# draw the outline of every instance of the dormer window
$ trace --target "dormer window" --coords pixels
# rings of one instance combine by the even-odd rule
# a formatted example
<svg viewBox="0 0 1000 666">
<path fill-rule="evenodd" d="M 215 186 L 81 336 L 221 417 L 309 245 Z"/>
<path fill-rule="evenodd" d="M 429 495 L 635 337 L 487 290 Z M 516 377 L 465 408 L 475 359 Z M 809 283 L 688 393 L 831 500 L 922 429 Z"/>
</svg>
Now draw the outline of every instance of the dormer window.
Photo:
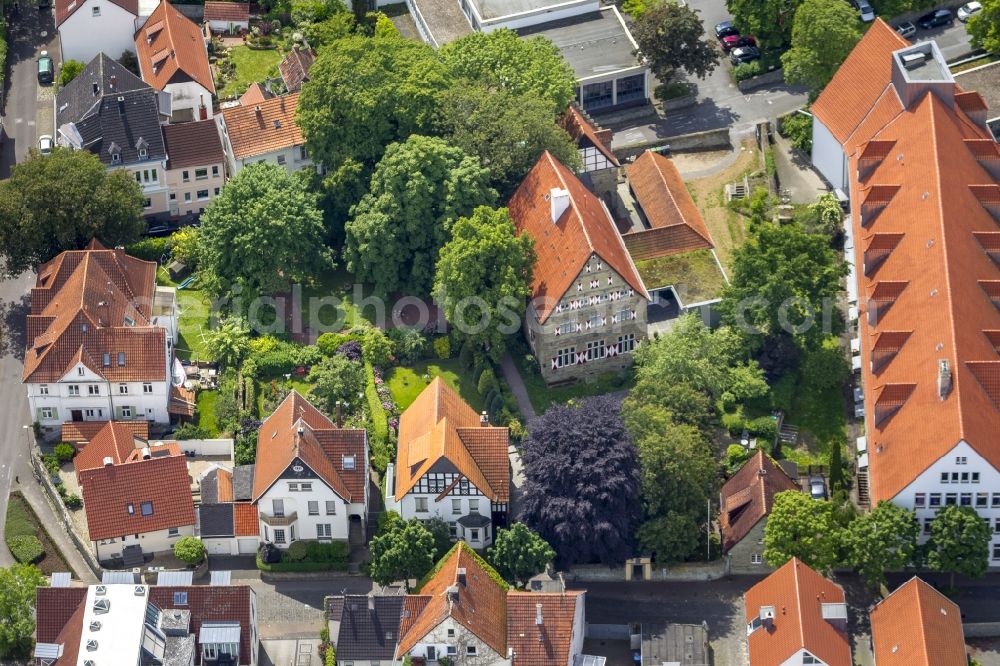
<svg viewBox="0 0 1000 666">
<path fill-rule="evenodd" d="M 117 358 L 118 366 L 123 367 L 125 366 L 126 362 L 126 357 L 124 352 L 119 352 Z"/>
<path fill-rule="evenodd" d="M 121 156 L 119 152 L 114 152 L 112 153 L 111 154 L 111 162 L 113 165 L 116 164 L 120 164 L 121 162 Z"/>
<path fill-rule="evenodd" d="M 102 365 L 105 367 L 110 367 L 111 363 L 111 358 L 110 353 L 103 353 L 102 358 Z"/>
<path fill-rule="evenodd" d="M 83 376 L 85 375 L 85 371 L 84 367 L 81 366 L 77 368 L 78 374 L 78 376 Z"/>
<path fill-rule="evenodd" d="M 153 505 L 151 501 L 147 501 L 141 503 L 140 509 L 143 516 L 149 516 L 153 515 Z"/>
<path fill-rule="evenodd" d="M 125 316 L 124 319 L 124 326 L 128 327 L 132 327 L 135 326 L 135 320 L 129 316 Z"/>
<path fill-rule="evenodd" d="M 346 470 L 355 470 L 355 456 L 351 455 L 346 455 L 342 457 L 343 469 Z"/>
<path fill-rule="evenodd" d="M 101 7 L 99 6 L 95 6 L 93 7 L 92 8 L 92 17 L 100 17 L 101 15 Z"/>
<path fill-rule="evenodd" d="M 139 158 L 142 159 L 146 159 L 148 156 L 148 150 L 145 148 L 140 148 L 138 152 L 139 154 Z"/>
</svg>

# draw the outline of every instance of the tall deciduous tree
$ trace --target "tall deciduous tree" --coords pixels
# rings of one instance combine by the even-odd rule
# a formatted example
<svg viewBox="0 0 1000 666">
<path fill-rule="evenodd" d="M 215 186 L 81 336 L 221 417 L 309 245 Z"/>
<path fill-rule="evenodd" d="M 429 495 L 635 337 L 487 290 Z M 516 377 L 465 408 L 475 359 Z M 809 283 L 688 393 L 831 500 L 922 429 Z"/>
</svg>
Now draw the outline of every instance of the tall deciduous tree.
<svg viewBox="0 0 1000 666">
<path fill-rule="evenodd" d="M 405 139 L 410 134 L 428 131 L 437 112 L 440 93 L 448 86 L 449 78 L 435 50 L 422 42 L 400 38 L 370 38 L 353 36 L 331 42 L 322 49 L 310 70 L 310 85 L 304 86 L 298 105 L 298 121 L 305 135 L 310 152 L 315 159 L 330 168 L 337 169 L 346 160 L 352 158 L 367 166 L 373 165 L 380 157 L 388 144 Z"/>
<path fill-rule="evenodd" d="M 736 24 L 744 34 L 755 36 L 761 46 L 769 48 L 779 48 L 787 46 L 790 42 L 795 12 L 803 0 L 726 0 L 726 5 Z"/>
<path fill-rule="evenodd" d="M 983 9 L 968 20 L 967 27 L 973 47 L 983 49 L 991 53 L 1000 52 L 1000 0 L 981 0 Z"/>
<path fill-rule="evenodd" d="M 488 551 L 487 560 L 508 583 L 517 586 L 523 585 L 532 577 L 543 572 L 555 556 L 555 552 L 545 540 L 522 523 L 516 522 L 508 529 L 498 529 L 493 545 Z"/>
<path fill-rule="evenodd" d="M 440 52 L 448 71 L 456 79 L 482 83 L 488 87 L 509 91 L 515 95 L 540 99 L 548 105 L 552 117 L 564 111 L 575 95 L 576 79 L 574 72 L 551 41 L 541 36 L 522 38 L 509 28 L 488 32 L 473 32 L 443 46 Z"/>
<path fill-rule="evenodd" d="M 311 368 L 308 378 L 313 384 L 310 394 L 320 400 L 328 413 L 332 411 L 337 400 L 341 400 L 352 403 L 357 401 L 357 394 L 365 388 L 365 373 L 363 364 L 359 361 L 353 361 L 339 355 L 329 357 L 325 357 L 322 361 Z"/>
<path fill-rule="evenodd" d="M 495 361 L 499 361 L 505 350 L 508 336 L 517 331 L 525 301 L 531 293 L 530 287 L 535 259 L 532 239 L 526 234 L 518 235 L 507 209 L 492 209 L 482 205 L 469 217 L 460 218 L 453 226 L 451 240 L 441 249 L 436 269 L 434 297 L 442 305 L 455 336 L 483 348 Z"/>
<path fill-rule="evenodd" d="M 554 406 L 530 423 L 528 436 L 524 441 L 525 493 L 519 518 L 555 548 L 560 565 L 566 566 L 578 563 L 599 562 L 610 565 L 619 564 L 632 555 L 634 531 L 641 517 L 640 478 L 637 453 L 622 422 L 617 401 L 611 396 L 600 396 L 572 404 Z"/>
<path fill-rule="evenodd" d="M 775 494 L 773 508 L 765 526 L 764 543 L 764 559 L 771 567 L 779 567 L 793 557 L 797 557 L 809 566 L 827 573 L 838 564 L 838 554 L 842 540 L 841 531 L 834 522 L 831 502 L 824 500 L 814 500 L 807 494 L 797 491 L 786 491 Z"/>
<path fill-rule="evenodd" d="M 64 250 L 81 249 L 95 237 L 108 247 L 130 244 L 140 237 L 145 227 L 142 217 L 144 199 L 139 186 L 130 174 L 121 169 L 109 170 L 90 152 L 57 148 L 45 157 L 32 150 L 25 161 L 12 167 L 10 178 L 0 184 L 0 265 L 0 274 L 13 276 L 50 259 Z"/>
<path fill-rule="evenodd" d="M 547 150 L 572 170 L 580 165 L 578 148 L 567 132 L 555 123 L 549 103 L 529 94 L 518 94 L 486 85 L 464 82 L 450 88 L 442 97 L 438 128 L 448 142 L 462 149 L 469 155 L 477 155 L 485 167 L 490 171 L 492 183 L 505 199 L 513 192 L 543 152 Z"/>
<path fill-rule="evenodd" d="M 330 253 L 323 242 L 325 230 L 315 196 L 305 190 L 302 181 L 288 174 L 284 168 L 271 164 L 254 164 L 243 168 L 226 186 L 202 215 L 200 260 L 208 288 L 218 294 L 230 294 L 238 284 L 243 309 L 247 308 L 254 297 L 284 291 L 297 281 L 309 282 L 319 273 L 333 266 Z"/>
<path fill-rule="evenodd" d="M 989 526 L 976 512 L 973 508 L 950 505 L 939 512 L 931 524 L 931 535 L 928 547 L 927 561 L 930 568 L 951 573 L 951 586 L 954 587 L 954 577 L 956 573 L 972 578 L 978 578 L 985 575 L 989 562 L 989 550 L 992 534 Z"/>
<path fill-rule="evenodd" d="M 884 572 L 899 570 L 913 563 L 919 534 L 919 525 L 913 512 L 881 500 L 870 513 L 859 516 L 850 523 L 845 532 L 845 545 L 850 563 L 857 569 L 870 588 L 875 589 L 886 580 Z"/>
<path fill-rule="evenodd" d="M 29 658 L 35 627 L 34 607 L 37 587 L 47 586 L 47 580 L 34 565 L 16 564 L 8 568 L 0 568 L 0 615 L 3 619 L 0 623 L 0 658 L 6 659 Z"/>
<path fill-rule="evenodd" d="M 383 532 L 372 539 L 369 546 L 370 560 L 370 577 L 377 583 L 384 586 L 399 580 L 404 580 L 409 591 L 409 579 L 419 579 L 433 567 L 436 555 L 434 537 L 417 519 L 408 521 L 398 520 L 391 521 Z"/>
<path fill-rule="evenodd" d="M 413 135 L 404 142 L 390 145 L 372 176 L 370 191 L 354 209 L 354 218 L 347 223 L 345 253 L 349 268 L 359 279 L 374 283 L 376 291 L 386 294 L 404 290 L 423 297 L 430 292 L 438 253 L 450 237 L 451 226 L 457 218 L 470 215 L 477 206 L 493 204 L 497 194 L 489 185 L 489 172 L 475 158 L 437 138 Z"/>
<path fill-rule="evenodd" d="M 719 52 L 715 45 L 706 42 L 703 24 L 698 14 L 687 5 L 681 5 L 669 0 L 663 0 L 649 7 L 636 19 L 632 32 L 642 54 L 649 58 L 652 70 L 660 81 L 668 81 L 679 68 L 703 79 L 719 64 Z"/>
<path fill-rule="evenodd" d="M 825 0 L 804 0 L 795 13 L 792 34 L 792 48 L 781 56 L 785 79 L 789 83 L 809 86 L 814 96 L 828 83 L 859 40 L 862 34 L 857 10 L 845 2 L 829 2 Z"/>
</svg>

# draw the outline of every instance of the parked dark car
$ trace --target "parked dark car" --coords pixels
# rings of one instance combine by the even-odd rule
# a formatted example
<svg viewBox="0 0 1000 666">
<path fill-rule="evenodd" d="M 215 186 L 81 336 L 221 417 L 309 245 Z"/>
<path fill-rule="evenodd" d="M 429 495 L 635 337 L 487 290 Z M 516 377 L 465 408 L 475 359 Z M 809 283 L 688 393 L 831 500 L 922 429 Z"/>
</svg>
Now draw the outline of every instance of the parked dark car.
<svg viewBox="0 0 1000 666">
<path fill-rule="evenodd" d="M 739 30 L 733 25 L 731 21 L 723 21 L 715 26 L 715 31 L 716 37 L 720 40 L 726 37 L 735 36 L 739 36 Z"/>
<path fill-rule="evenodd" d="M 37 63 L 37 74 L 39 83 L 48 84 L 53 83 L 54 73 L 54 66 L 52 58 L 48 55 L 47 51 L 42 51 Z"/>
<path fill-rule="evenodd" d="M 921 28 L 926 30 L 937 27 L 953 24 L 954 18 L 952 11 L 948 9 L 940 8 L 920 17 L 918 24 Z"/>
<path fill-rule="evenodd" d="M 150 223 L 145 234 L 151 237 L 156 237 L 169 235 L 178 229 L 176 226 L 168 222 L 159 222 L 155 221 Z"/>
<path fill-rule="evenodd" d="M 761 56 L 759 49 L 753 46 L 745 46 L 741 47 L 735 48 L 730 52 L 730 60 L 732 65 L 736 66 L 758 60 Z"/>
<path fill-rule="evenodd" d="M 722 38 L 721 43 L 724 52 L 728 52 L 733 48 L 749 46 L 757 46 L 756 38 L 748 35 L 733 35 Z"/>
</svg>

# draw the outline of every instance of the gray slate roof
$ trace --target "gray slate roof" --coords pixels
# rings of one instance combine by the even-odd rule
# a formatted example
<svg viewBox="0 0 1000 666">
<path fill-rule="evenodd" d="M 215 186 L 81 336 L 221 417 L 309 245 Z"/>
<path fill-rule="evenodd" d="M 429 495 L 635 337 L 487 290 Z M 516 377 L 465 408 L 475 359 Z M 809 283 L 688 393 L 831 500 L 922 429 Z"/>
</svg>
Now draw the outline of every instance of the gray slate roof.
<svg viewBox="0 0 1000 666">
<path fill-rule="evenodd" d="M 201 504 L 218 504 L 218 468 L 213 468 L 201 479 Z"/>
<path fill-rule="evenodd" d="M 56 102 L 57 114 L 56 125 L 61 131 L 68 123 L 74 123 L 85 148 L 98 155 L 104 164 L 112 165 L 112 149 L 118 149 L 123 165 L 150 160 L 162 160 L 166 154 L 160 123 L 160 94 L 110 57 L 102 53 L 97 55 L 71 83 L 58 92 Z M 146 160 L 139 160 L 139 149 L 144 144 L 148 155 Z"/>
<path fill-rule="evenodd" d="M 221 504 L 201 504 L 198 508 L 200 519 L 200 532 L 202 537 L 230 537 L 235 536 L 233 504 L 228 502 Z"/>
<path fill-rule="evenodd" d="M 373 661 L 392 660 L 399 637 L 399 628 L 404 599 L 404 595 L 375 595 L 371 598 L 375 609 L 369 610 L 369 597 L 365 595 L 348 595 L 343 597 L 330 597 L 328 616 L 334 622 L 340 621 L 339 633 L 334 638 L 338 660 L 368 660 Z"/>
<path fill-rule="evenodd" d="M 233 493 L 235 501 L 251 501 L 253 488 L 255 469 L 255 464 L 236 466 L 233 471 Z"/>
</svg>

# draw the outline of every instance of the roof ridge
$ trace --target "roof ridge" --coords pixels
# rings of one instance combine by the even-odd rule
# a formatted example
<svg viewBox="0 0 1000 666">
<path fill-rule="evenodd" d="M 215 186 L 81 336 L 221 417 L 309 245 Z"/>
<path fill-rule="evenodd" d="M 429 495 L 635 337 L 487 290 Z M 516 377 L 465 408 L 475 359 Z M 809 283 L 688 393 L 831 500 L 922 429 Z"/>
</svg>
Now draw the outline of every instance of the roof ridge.
<svg viewBox="0 0 1000 666">
<path fill-rule="evenodd" d="M 675 209 L 680 216 L 683 225 L 711 244 L 711 240 L 702 235 L 688 220 L 678 201 L 670 187 L 663 187 L 669 197 Z M 667 179 L 662 167 L 662 160 L 669 161 L 669 158 L 651 150 L 645 151 L 652 156 L 652 160 L 655 167 L 663 182 L 666 183 Z"/>
<path fill-rule="evenodd" d="M 793 577 L 795 590 L 796 608 L 800 641 L 800 648 L 805 650 L 806 644 L 803 617 L 802 600 L 799 579 L 799 564 L 803 564 L 797 557 L 793 557 L 791 561 L 793 564 Z"/>
</svg>

